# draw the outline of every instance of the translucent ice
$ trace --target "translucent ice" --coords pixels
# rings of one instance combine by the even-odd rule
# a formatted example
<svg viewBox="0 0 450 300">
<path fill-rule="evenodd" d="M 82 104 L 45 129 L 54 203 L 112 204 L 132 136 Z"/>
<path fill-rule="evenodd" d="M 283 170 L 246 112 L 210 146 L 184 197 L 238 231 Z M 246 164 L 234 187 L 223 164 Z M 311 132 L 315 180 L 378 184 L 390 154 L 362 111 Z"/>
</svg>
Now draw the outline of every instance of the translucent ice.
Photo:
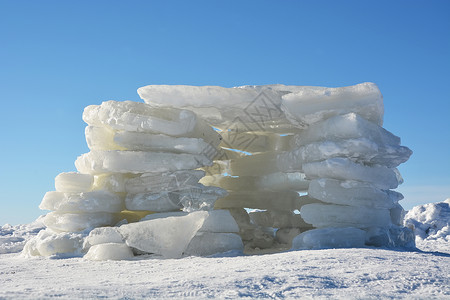
<svg viewBox="0 0 450 300">
<path fill-rule="evenodd" d="M 386 227 L 390 226 L 391 222 L 389 210 L 385 209 L 377 209 L 366 207 L 349 206 L 314 203 L 313 204 L 303 205 L 300 211 L 302 218 L 308 223 L 317 228 L 330 227 L 355 227 L 359 228 L 380 227 Z"/>
<path fill-rule="evenodd" d="M 308 191 L 309 196 L 324 202 L 335 204 L 355 206 L 365 206 L 377 208 L 383 208 L 388 209 L 394 207 L 399 200 L 403 199 L 403 196 L 398 192 L 382 190 L 369 183 L 348 180 L 344 181 L 326 178 L 311 180 Z"/>
<path fill-rule="evenodd" d="M 368 120 L 381 126 L 383 122 L 383 116 L 384 112 L 382 96 L 377 86 L 373 83 L 363 83 L 354 86 L 334 88 L 310 88 L 306 87 L 300 91 L 287 94 L 282 97 L 282 103 L 281 107 L 290 121 L 302 127 L 308 125 L 319 122 L 336 115 L 340 115 L 352 112 L 359 114 Z"/>
<path fill-rule="evenodd" d="M 48 227 L 58 232 L 78 232 L 92 229 L 96 227 L 107 226 L 113 225 L 116 221 L 116 218 L 113 214 L 100 212 L 96 213 L 82 213 L 84 214 L 67 213 L 51 212 L 46 215 L 43 219 L 43 223 Z"/>
<path fill-rule="evenodd" d="M 94 179 L 92 175 L 88 174 L 84 174 L 73 172 L 67 172 L 65 173 L 61 173 L 55 177 L 55 187 L 56 191 L 60 192 L 77 193 L 86 192 L 91 191 Z"/>
<path fill-rule="evenodd" d="M 301 228 L 313 228 L 310 224 L 306 223 L 299 214 L 295 214 L 291 211 L 267 210 L 269 211 L 260 211 L 250 212 L 249 215 L 252 222 L 260 226 L 266 227 L 281 228 L 290 228 L 294 227 Z"/>
<path fill-rule="evenodd" d="M 82 243 L 83 237 L 81 234 L 71 233 L 56 233 L 51 230 L 47 229 L 39 232 L 39 234 L 27 242 L 24 248 L 22 253 L 26 256 L 49 256 L 57 254 L 66 254 L 71 253 L 75 255 L 80 255 L 82 247 Z"/>
<path fill-rule="evenodd" d="M 203 155 L 181 154 L 154 152 L 132 151 L 92 151 L 78 157 L 75 163 L 77 170 L 82 173 L 94 174 L 107 173 L 126 173 L 171 172 L 181 170 L 193 169 L 212 164 L 210 159 Z"/>
<path fill-rule="evenodd" d="M 132 250 L 126 244 L 122 243 L 106 243 L 104 244 L 98 244 L 91 247 L 84 257 L 85 259 L 97 261 L 114 260 L 122 260 L 129 259 L 134 257 Z"/>
<path fill-rule="evenodd" d="M 164 191 L 174 191 L 196 186 L 198 182 L 205 174 L 205 172 L 200 170 L 186 170 L 170 173 L 146 173 L 128 180 L 125 185 L 126 192 L 133 194 L 150 192 L 153 193 L 158 193 Z"/>
<path fill-rule="evenodd" d="M 46 193 L 39 207 L 41 210 L 49 210 L 61 212 L 73 212 L 77 213 L 88 212 L 88 213 L 95 212 L 107 212 L 111 213 L 120 212 L 124 207 L 123 201 L 115 194 L 104 190 L 99 191 L 95 191 L 80 193 L 64 193 L 52 191 Z"/>
<path fill-rule="evenodd" d="M 180 257 L 190 242 L 197 232 L 202 226 L 204 221 L 209 214 L 205 212 L 200 211 L 191 213 L 185 216 L 163 218 L 134 223 L 123 225 L 119 227 L 119 231 L 125 239 L 127 245 L 144 252 L 158 254 L 168 258 L 176 258 Z"/>
<path fill-rule="evenodd" d="M 123 243 L 123 238 L 121 234 L 119 232 L 117 227 L 100 227 L 92 230 L 86 238 L 85 237 L 83 248 L 88 250 L 91 246 L 100 244 L 111 243 Z"/>
<path fill-rule="evenodd" d="M 339 140 L 365 138 L 375 142 L 375 143 L 385 145 L 400 145 L 400 138 L 394 135 L 380 126 L 368 121 L 362 117 L 354 113 L 349 113 L 344 115 L 338 115 L 317 123 L 311 125 L 300 133 L 293 137 L 292 144 L 295 148 L 319 141 L 331 140 L 335 141 Z"/>
<path fill-rule="evenodd" d="M 345 158 L 332 158 L 327 160 L 318 162 L 314 162 L 303 164 L 303 170 L 308 178 L 332 178 L 340 180 L 353 180 L 367 182 L 381 189 L 391 189 L 395 188 L 400 184 L 397 172 L 392 169 L 379 165 L 371 166 L 367 166 L 353 162 L 349 159 Z"/>
<path fill-rule="evenodd" d="M 198 232 L 193 238 L 189 244 L 184 252 L 185 255 L 194 256 L 205 256 L 214 254 L 221 253 L 233 250 L 237 250 L 241 251 L 245 248 L 239 235 L 232 233 L 220 233 L 202 232 Z"/>
<path fill-rule="evenodd" d="M 302 233 L 293 239 L 292 244 L 292 249 L 313 249 L 336 248 L 347 248 L 364 247 L 366 232 L 360 229 L 351 227 L 345 227 L 341 228 L 326 228 L 309 230 Z"/>
<path fill-rule="evenodd" d="M 170 108 L 158 108 L 142 103 L 127 101 L 122 102 L 114 101 L 107 101 L 99 105 L 91 105 L 85 108 L 83 115 L 83 120 L 88 124 L 92 126 L 107 126 L 116 130 L 159 133 L 176 136 L 185 136 L 193 132 L 196 125 L 197 120 L 196 116 L 193 112 L 185 110 Z"/>
</svg>

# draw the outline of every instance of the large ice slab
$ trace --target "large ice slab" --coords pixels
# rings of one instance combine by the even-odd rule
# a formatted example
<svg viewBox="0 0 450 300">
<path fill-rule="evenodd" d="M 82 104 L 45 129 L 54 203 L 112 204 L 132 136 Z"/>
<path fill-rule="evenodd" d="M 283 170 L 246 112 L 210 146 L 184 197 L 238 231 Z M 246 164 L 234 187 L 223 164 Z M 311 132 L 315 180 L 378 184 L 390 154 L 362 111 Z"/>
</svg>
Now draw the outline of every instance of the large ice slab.
<svg viewBox="0 0 450 300">
<path fill-rule="evenodd" d="M 234 250 L 243 251 L 244 247 L 240 236 L 234 233 L 220 233 L 202 232 L 198 232 L 192 239 L 188 246 L 184 251 L 184 254 L 190 256 L 206 256 L 214 254 L 226 252 Z"/>
<path fill-rule="evenodd" d="M 398 171 L 381 165 L 369 166 L 358 164 L 346 158 L 332 158 L 325 161 L 306 163 L 302 167 L 304 172 L 308 178 L 332 178 L 340 180 L 353 180 L 367 182 L 381 189 L 395 189 L 401 182 L 398 176 Z"/>
<path fill-rule="evenodd" d="M 311 180 L 308 191 L 309 196 L 324 202 L 335 204 L 355 206 L 363 206 L 388 209 L 393 208 L 399 200 L 403 199 L 402 195 L 394 191 L 382 190 L 371 184 L 358 181 L 347 180 L 343 181 L 326 178 Z"/>
<path fill-rule="evenodd" d="M 94 191 L 81 193 L 64 193 L 52 191 L 46 193 L 39 207 L 41 210 L 49 210 L 61 212 L 79 213 L 88 212 L 86 213 L 99 212 L 105 212 L 114 213 L 122 211 L 124 208 L 124 204 L 120 197 L 112 193 L 105 190 L 98 191 Z"/>
<path fill-rule="evenodd" d="M 60 232 L 78 232 L 86 230 L 90 230 L 97 227 L 106 226 L 111 226 L 117 221 L 117 217 L 113 214 L 101 212 L 95 213 L 84 213 L 80 214 L 76 213 L 70 213 L 50 212 L 43 218 L 43 222 L 46 227 L 50 228 L 55 231 Z"/>
<path fill-rule="evenodd" d="M 168 258 L 176 258 L 181 257 L 187 246 L 198 231 L 202 226 L 208 214 L 207 212 L 198 211 L 184 216 L 162 218 L 123 225 L 119 227 L 119 231 L 124 238 L 128 246 L 132 247 L 144 252 L 158 254 Z"/>
<path fill-rule="evenodd" d="M 400 145 L 400 138 L 394 135 L 382 127 L 367 120 L 355 113 L 350 113 L 343 115 L 338 115 L 317 123 L 311 125 L 300 133 L 294 136 L 291 144 L 296 148 L 312 143 L 329 140 L 335 141 L 349 139 L 366 138 L 380 145 L 391 145 L 396 146 Z"/>
<path fill-rule="evenodd" d="M 324 160 L 335 157 L 345 157 L 349 158 L 353 161 L 361 163 L 373 164 L 377 164 L 392 168 L 395 167 L 408 160 L 412 152 L 408 147 L 379 144 L 366 138 L 359 138 L 357 139 L 351 139 L 335 141 L 325 141 L 309 144 L 301 147 L 298 151 L 300 155 L 302 162 L 305 163 Z"/>
<path fill-rule="evenodd" d="M 60 173 L 60 174 L 56 176 L 55 181 L 55 187 L 56 191 L 61 192 L 76 193 L 87 192 L 91 190 L 93 185 L 94 179 L 93 175 L 88 174 L 84 174 L 73 172 Z"/>
<path fill-rule="evenodd" d="M 364 247 L 365 244 L 366 232 L 360 229 L 352 227 L 345 227 L 341 228 L 327 228 L 308 230 L 295 237 L 292 242 L 292 249 L 296 250 L 299 249 L 315 249 L 338 248 L 351 248 Z"/>
<path fill-rule="evenodd" d="M 313 228 L 310 224 L 306 223 L 299 214 L 295 214 L 291 211 L 268 210 L 266 211 L 257 211 L 249 213 L 250 219 L 257 225 L 265 227 L 282 228 Z"/>
<path fill-rule="evenodd" d="M 112 173 L 142 173 L 155 172 L 159 173 L 166 172 L 172 172 L 182 170 L 195 169 L 204 166 L 210 165 L 212 161 L 203 155 L 183 154 L 154 152 L 132 151 L 113 151 L 93 151 L 79 156 L 75 162 L 75 166 L 79 172 L 89 174 Z"/>
<path fill-rule="evenodd" d="M 332 227 L 354 227 L 358 228 L 381 227 L 389 227 L 391 224 L 390 212 L 386 209 L 377 209 L 366 207 L 349 206 L 328 204 L 312 203 L 314 204 L 303 205 L 300 211 L 302 217 L 306 223 L 312 224 L 315 228 Z"/>
<path fill-rule="evenodd" d="M 360 115 L 372 122 L 381 126 L 383 122 L 384 109 L 382 96 L 376 84 L 367 82 L 352 86 L 335 88 L 305 88 L 297 92 L 287 94 L 282 97 L 282 103 L 281 107 L 290 121 L 302 127 L 322 121 L 336 115 L 340 115 L 352 112 Z"/>
</svg>

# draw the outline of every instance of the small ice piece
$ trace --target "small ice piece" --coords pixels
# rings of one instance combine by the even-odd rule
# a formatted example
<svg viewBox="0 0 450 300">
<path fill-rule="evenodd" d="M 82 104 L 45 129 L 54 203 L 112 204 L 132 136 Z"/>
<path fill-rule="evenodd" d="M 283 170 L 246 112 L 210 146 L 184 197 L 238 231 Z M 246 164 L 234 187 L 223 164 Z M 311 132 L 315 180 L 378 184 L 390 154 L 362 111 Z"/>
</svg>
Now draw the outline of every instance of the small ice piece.
<svg viewBox="0 0 450 300">
<path fill-rule="evenodd" d="M 338 248 L 357 248 L 364 247 L 365 243 L 366 231 L 352 227 L 344 227 L 342 228 L 326 228 L 309 230 L 302 233 L 293 239 L 292 244 L 292 250 L 305 249 L 315 249 Z"/>
<path fill-rule="evenodd" d="M 75 162 L 75 166 L 79 172 L 91 174 L 112 173 L 142 173 L 155 172 L 159 173 L 166 172 L 172 172 L 180 170 L 184 170 L 195 169 L 204 166 L 211 165 L 212 161 L 203 155 L 181 154 L 153 152 L 131 151 L 116 151 L 93 151 L 79 156 Z"/>
<path fill-rule="evenodd" d="M 232 233 L 220 233 L 202 232 L 198 232 L 192 239 L 184 252 L 184 255 L 191 256 L 206 256 L 230 251 L 234 250 L 243 251 L 244 247 L 240 236 L 236 234 Z"/>
<path fill-rule="evenodd" d="M 83 246 L 84 249 L 88 249 L 92 246 L 100 244 L 111 243 L 124 243 L 123 238 L 119 231 L 117 227 L 100 227 L 92 230 L 86 238 L 85 238 Z"/>
<path fill-rule="evenodd" d="M 130 179 L 126 182 L 125 187 L 127 193 L 135 194 L 142 193 L 158 193 L 164 191 L 172 191 L 179 190 L 190 187 L 197 186 L 198 182 L 205 174 L 205 172 L 201 170 L 186 170 L 184 171 L 178 171 L 171 173 L 145 173 L 139 176 Z"/>
<path fill-rule="evenodd" d="M 313 198 L 329 203 L 335 204 L 355 206 L 363 206 L 388 209 L 393 208 L 399 200 L 403 199 L 403 195 L 394 191 L 382 190 L 369 183 L 349 180 L 343 181 L 327 178 L 311 180 L 308 191 L 308 195 Z"/>
<path fill-rule="evenodd" d="M 67 254 L 80 255 L 82 246 L 83 235 L 74 233 L 56 233 L 48 229 L 44 230 L 41 230 L 38 235 L 29 240 L 23 249 L 22 254 L 28 257 L 33 256 L 49 256 L 59 254 Z"/>
<path fill-rule="evenodd" d="M 312 179 L 317 178 L 331 178 L 341 180 L 353 180 L 367 182 L 381 189 L 395 189 L 400 183 L 396 171 L 393 169 L 378 165 L 368 166 L 356 163 L 347 158 L 342 158 L 338 157 L 336 158 L 332 158 L 324 161 L 307 163 L 303 164 L 303 170 L 307 177 Z"/>
<path fill-rule="evenodd" d="M 90 105 L 85 108 L 83 114 L 83 119 L 87 124 L 98 127 L 107 126 L 115 130 L 119 130 L 143 132 L 161 133 L 174 136 L 185 136 L 192 132 L 196 126 L 197 118 L 195 114 L 191 111 L 173 108 L 163 108 L 153 107 L 147 104 L 129 101 L 120 102 L 111 100 L 104 102 L 100 105 Z"/>
<path fill-rule="evenodd" d="M 242 208 L 267 209 L 284 210 L 288 211 L 291 210 L 300 209 L 304 204 L 317 203 L 321 201 L 305 196 L 299 196 L 297 192 L 289 191 L 280 192 L 264 191 L 236 191 L 223 198 L 218 200 L 215 204 L 215 209 Z"/>
<path fill-rule="evenodd" d="M 55 187 L 56 191 L 60 192 L 77 193 L 86 192 L 91 191 L 94 179 L 92 175 L 88 174 L 84 174 L 73 172 L 60 173 L 60 174 L 56 176 L 55 181 Z"/>
<path fill-rule="evenodd" d="M 117 195 L 105 190 L 98 191 L 94 191 L 81 193 L 64 193 L 52 191 L 46 193 L 39 207 L 41 210 L 49 210 L 61 212 L 68 212 L 81 213 L 86 212 L 90 213 L 95 212 L 105 212 L 114 213 L 122 211 L 124 207 L 123 201 Z"/>
<path fill-rule="evenodd" d="M 392 224 L 391 221 L 389 209 L 377 209 L 366 207 L 349 206 L 314 203 L 312 204 L 304 205 L 300 211 L 302 217 L 306 223 L 312 224 L 315 228 L 332 227 L 346 227 L 367 228 L 376 226 L 377 227 L 388 227 Z"/>
<path fill-rule="evenodd" d="M 305 145 L 321 141 L 325 141 L 329 140 L 336 141 L 347 139 L 352 139 L 365 138 L 370 140 L 379 145 L 383 145 L 400 146 L 400 138 L 394 135 L 385 129 L 378 125 L 368 121 L 357 114 L 353 113 L 347 113 L 349 114 L 335 116 L 318 123 L 313 124 L 299 134 L 295 135 L 291 143 L 294 148 L 298 148 Z"/>
<path fill-rule="evenodd" d="M 119 231 L 124 238 L 127 245 L 147 253 L 159 254 L 167 258 L 177 258 L 181 257 L 186 248 L 203 224 L 208 215 L 208 212 L 198 211 L 189 214 L 185 216 L 162 218 L 123 225 L 119 227 Z"/>
<path fill-rule="evenodd" d="M 106 226 L 111 226 L 116 222 L 116 218 L 113 214 L 101 212 L 95 213 L 84 213 L 80 214 L 70 213 L 50 212 L 43 219 L 44 225 L 53 230 L 59 232 L 78 232 L 92 229 L 97 227 Z"/>
<path fill-rule="evenodd" d="M 98 261 L 115 260 L 123 260 L 130 259 L 134 257 L 132 250 L 124 243 L 105 243 L 103 244 L 98 244 L 91 247 L 84 257 L 85 259 L 90 260 Z"/>
<path fill-rule="evenodd" d="M 383 98 L 376 84 L 367 82 L 352 86 L 335 88 L 310 88 L 306 87 L 300 91 L 287 94 L 282 97 L 282 101 L 281 108 L 292 123 L 302 127 L 322 121 L 336 115 L 340 115 L 352 112 L 357 113 L 368 120 L 378 125 L 382 126 L 384 113 Z"/>
<path fill-rule="evenodd" d="M 400 164 L 408 160 L 412 152 L 409 148 L 401 146 L 380 145 L 372 141 L 365 138 L 359 138 L 357 139 L 353 139 L 334 141 L 324 141 L 316 143 L 312 143 L 301 147 L 298 151 L 303 163 L 326 160 L 335 157 L 345 157 L 349 158 L 353 161 L 361 163 L 376 164 L 383 165 L 391 168 L 396 167 Z"/>
<path fill-rule="evenodd" d="M 290 228 L 294 227 L 299 228 L 313 228 L 310 224 L 306 223 L 299 214 L 295 214 L 291 211 L 268 210 L 266 211 L 258 211 L 250 212 L 249 215 L 252 222 L 257 225 L 265 227 L 280 228 Z"/>
</svg>

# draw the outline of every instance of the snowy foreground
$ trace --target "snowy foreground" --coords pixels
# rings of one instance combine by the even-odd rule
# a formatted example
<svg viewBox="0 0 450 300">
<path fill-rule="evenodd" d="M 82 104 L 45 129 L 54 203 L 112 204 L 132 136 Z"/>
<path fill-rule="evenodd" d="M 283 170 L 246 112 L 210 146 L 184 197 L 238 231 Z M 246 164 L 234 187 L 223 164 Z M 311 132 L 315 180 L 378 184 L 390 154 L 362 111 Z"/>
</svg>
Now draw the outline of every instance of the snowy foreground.
<svg viewBox="0 0 450 300">
<path fill-rule="evenodd" d="M 405 225 L 415 227 L 417 249 L 408 251 L 367 248 L 290 251 L 284 253 L 255 256 L 243 256 L 238 251 L 210 257 L 187 257 L 180 259 L 164 259 L 154 256 L 139 256 L 127 261 L 89 261 L 79 257 L 24 258 L 19 252 L 25 241 L 38 233 L 43 226 L 39 221 L 26 225 L 0 227 L 0 299 L 19 299 L 62 298 L 67 299 L 90 298 L 135 299 L 146 298 L 191 298 L 195 299 L 210 298 L 321 298 L 370 299 L 387 298 L 450 299 L 450 226 L 450 199 L 444 202 L 415 207 L 405 216 Z"/>
</svg>

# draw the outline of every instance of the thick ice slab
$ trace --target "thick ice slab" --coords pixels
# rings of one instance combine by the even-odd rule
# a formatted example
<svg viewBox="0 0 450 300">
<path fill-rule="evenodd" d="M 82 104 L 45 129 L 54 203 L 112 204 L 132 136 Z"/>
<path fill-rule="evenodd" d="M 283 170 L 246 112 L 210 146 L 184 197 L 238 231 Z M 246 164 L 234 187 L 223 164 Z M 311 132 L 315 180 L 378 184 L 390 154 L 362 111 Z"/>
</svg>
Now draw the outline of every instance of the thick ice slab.
<svg viewBox="0 0 450 300">
<path fill-rule="evenodd" d="M 124 204 L 120 197 L 112 193 L 105 190 L 98 191 L 94 191 L 81 193 L 64 193 L 52 191 L 46 193 L 39 207 L 40 209 L 45 210 L 57 211 L 62 213 L 64 212 L 81 213 L 85 212 L 89 213 L 98 212 L 105 212 L 114 213 L 122 211 L 124 208 Z"/>
<path fill-rule="evenodd" d="M 189 244 L 184 252 L 184 255 L 193 256 L 206 256 L 214 254 L 221 253 L 234 250 L 243 251 L 244 247 L 240 236 L 236 234 L 232 233 L 220 233 L 202 232 L 198 232 L 193 238 Z"/>
<path fill-rule="evenodd" d="M 351 139 L 335 141 L 325 141 L 309 144 L 301 147 L 298 151 L 303 163 L 326 160 L 327 159 L 337 157 L 344 157 L 349 158 L 353 161 L 360 163 L 377 164 L 392 168 L 396 167 L 408 160 L 412 152 L 408 147 L 380 144 L 379 144 L 366 138 L 360 138 L 356 139 Z"/>
<path fill-rule="evenodd" d="M 105 174 L 99 174 L 94 176 L 94 185 L 93 190 L 106 190 L 115 193 L 126 193 L 125 187 L 125 183 L 130 179 L 131 179 L 137 175 L 132 174 L 122 173 L 109 173 Z"/>
<path fill-rule="evenodd" d="M 87 229 L 90 230 L 97 227 L 114 225 L 117 220 L 117 216 L 113 214 L 101 212 L 95 213 L 82 213 L 84 214 L 69 213 L 51 212 L 46 215 L 43 219 L 43 224 L 55 231 L 60 232 L 78 232 L 83 231 Z"/>
<path fill-rule="evenodd" d="M 380 145 L 389 145 L 396 146 L 400 145 L 400 138 L 394 135 L 380 126 L 367 120 L 355 113 L 349 113 L 344 115 L 338 115 L 311 125 L 299 134 L 295 135 L 292 141 L 292 146 L 296 148 L 315 142 L 329 140 L 335 141 L 347 139 L 351 139 L 366 138 Z"/>
<path fill-rule="evenodd" d="M 55 187 L 56 191 L 61 192 L 76 193 L 87 192 L 91 190 L 93 185 L 94 179 L 93 175 L 88 174 L 84 174 L 73 172 L 60 173 L 60 174 L 56 176 L 55 181 Z"/>
<path fill-rule="evenodd" d="M 366 237 L 366 245 L 378 247 L 386 247 L 395 248 L 399 247 L 406 248 L 415 248 L 415 236 L 412 230 L 409 228 L 401 226 L 395 226 L 381 228 L 377 227 L 369 228 Z"/>
<path fill-rule="evenodd" d="M 311 180 L 308 191 L 309 196 L 324 202 L 335 204 L 355 206 L 363 206 L 388 209 L 393 208 L 399 200 L 403 199 L 403 195 L 394 191 L 382 190 L 369 183 L 348 180 L 344 181 L 326 178 Z"/>
<path fill-rule="evenodd" d="M 209 213 L 200 211 L 194 212 L 185 216 L 161 218 L 157 219 L 123 225 L 119 227 L 119 231 L 124 238 L 128 246 L 132 247 L 144 252 L 158 254 L 168 258 L 177 258 L 181 257 L 186 248 L 199 229 L 200 229 Z"/>
<path fill-rule="evenodd" d="M 198 182 L 205 174 L 205 172 L 201 170 L 187 170 L 183 171 L 179 171 L 171 173 L 146 173 L 130 179 L 126 182 L 125 187 L 127 193 L 135 194 L 142 193 L 158 193 L 164 191 L 174 191 L 197 186 Z"/>
<path fill-rule="evenodd" d="M 186 136 L 194 131 L 197 120 L 196 114 L 190 111 L 172 108 L 161 108 L 153 107 L 147 104 L 129 101 L 120 102 L 111 100 L 104 102 L 100 105 L 91 105 L 85 108 L 83 115 L 83 120 L 88 124 L 92 126 L 107 126 L 112 129 L 119 130 L 143 132 L 161 133 L 174 136 Z"/>
<path fill-rule="evenodd" d="M 381 189 L 395 189 L 401 182 L 398 176 L 398 172 L 393 169 L 378 165 L 372 166 L 367 166 L 360 164 L 358 164 L 346 158 L 332 158 L 325 161 L 306 163 L 302 167 L 304 172 L 308 178 L 331 178 L 341 180 L 353 180 L 367 182 Z"/>
<path fill-rule="evenodd" d="M 124 241 L 122 236 L 119 232 L 118 227 L 100 227 L 92 230 L 86 238 L 85 238 L 83 246 L 84 249 L 88 249 L 92 246 L 100 244 L 111 243 L 123 243 Z"/>
<path fill-rule="evenodd" d="M 291 141 L 294 135 L 274 133 L 265 131 L 259 132 L 246 132 L 247 128 L 236 128 L 232 127 L 228 130 L 220 131 L 222 139 L 221 147 L 235 149 L 247 152 L 254 153 L 272 151 L 287 151 L 291 149 Z"/>
<path fill-rule="evenodd" d="M 156 172 L 154 173 L 171 172 L 182 170 L 195 169 L 200 167 L 209 165 L 213 162 L 204 155 L 181 154 L 154 152 L 130 151 L 92 151 L 78 157 L 75 163 L 77 170 L 82 173 L 92 174 L 109 173 L 141 173 Z"/>
<path fill-rule="evenodd" d="M 130 247 L 129 247 L 124 243 L 107 243 L 103 244 L 98 244 L 91 247 L 84 257 L 85 259 L 97 261 L 116 260 L 123 260 L 130 259 L 134 257 L 133 253 Z"/>
<path fill-rule="evenodd" d="M 197 185 L 181 190 L 169 192 L 165 191 L 156 194 L 152 193 L 148 193 L 128 194 L 125 201 L 127 210 L 146 210 L 158 212 L 176 211 L 183 208 L 187 211 L 202 210 L 212 209 L 216 200 L 226 195 L 226 191 L 217 187 L 206 187 L 198 183 Z"/>
<path fill-rule="evenodd" d="M 292 244 L 292 250 L 303 249 L 315 249 L 338 248 L 350 248 L 365 247 L 365 242 L 366 232 L 360 229 L 352 227 L 346 227 L 342 228 L 326 228 L 309 230 L 302 233 L 293 239 Z"/>
<path fill-rule="evenodd" d="M 302 217 L 306 223 L 312 224 L 315 228 L 332 227 L 354 227 L 358 228 L 381 227 L 389 227 L 391 224 L 390 212 L 386 209 L 377 209 L 366 207 L 349 206 L 314 203 L 313 204 L 303 205 L 300 211 Z"/>
<path fill-rule="evenodd" d="M 282 98 L 282 102 L 281 107 L 290 121 L 302 127 L 316 123 L 336 115 L 340 115 L 352 112 L 356 113 L 376 124 L 382 126 L 384 110 L 382 96 L 376 84 L 367 82 L 352 86 L 335 88 L 305 88 L 298 92 L 286 94 Z"/>
<path fill-rule="evenodd" d="M 308 187 L 309 181 L 305 179 L 305 174 L 298 172 L 289 173 L 277 172 L 262 176 L 236 176 L 214 175 L 203 177 L 200 181 L 202 184 L 215 186 L 219 186 L 225 189 L 234 191 L 251 190 L 260 190 L 283 191 L 289 190 L 294 191 L 306 191 Z"/>
</svg>

